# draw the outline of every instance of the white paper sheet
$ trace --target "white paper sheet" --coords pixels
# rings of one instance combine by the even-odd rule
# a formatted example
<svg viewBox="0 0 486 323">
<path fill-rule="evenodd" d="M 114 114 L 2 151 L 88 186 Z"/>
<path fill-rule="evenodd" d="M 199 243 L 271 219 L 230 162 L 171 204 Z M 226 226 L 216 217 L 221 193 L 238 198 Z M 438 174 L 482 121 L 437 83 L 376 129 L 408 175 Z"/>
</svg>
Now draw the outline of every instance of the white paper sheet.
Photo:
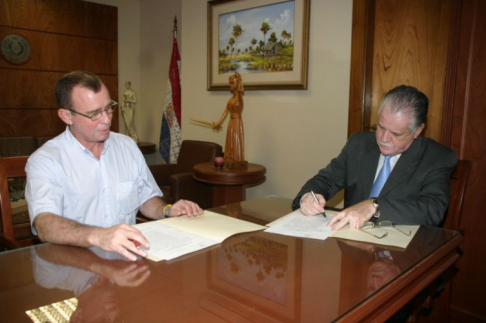
<svg viewBox="0 0 486 323">
<path fill-rule="evenodd" d="M 332 232 L 327 226 L 328 223 L 337 212 L 333 211 L 326 211 L 327 219 L 320 215 L 316 216 L 304 216 L 299 209 L 271 223 L 267 224 L 269 228 L 264 231 L 267 232 L 291 236 L 324 240 L 330 237 L 340 238 L 357 241 L 371 242 L 376 244 L 406 248 L 420 227 L 418 226 L 397 225 L 398 228 L 405 232 L 410 232 L 412 233 L 408 236 L 400 232 L 395 228 L 391 227 L 379 227 L 371 229 L 367 229 L 368 234 L 358 229 L 350 229 L 348 225 L 336 232 Z M 369 234 L 370 233 L 380 236 L 387 232 L 386 237 L 379 239 Z"/>
<path fill-rule="evenodd" d="M 215 245 L 220 243 L 218 241 L 210 239 L 187 232 L 173 228 L 157 221 L 137 225 L 137 229 L 141 231 L 150 243 L 150 247 L 148 250 L 142 246 L 149 254 L 148 258 L 155 261 L 168 260 Z"/>
<path fill-rule="evenodd" d="M 267 225 L 270 227 L 264 231 L 267 232 L 281 234 L 291 236 L 324 240 L 328 238 L 332 233 L 331 229 L 327 227 L 328 219 L 321 215 L 315 216 L 306 216 L 301 213 L 299 209 Z"/>
</svg>

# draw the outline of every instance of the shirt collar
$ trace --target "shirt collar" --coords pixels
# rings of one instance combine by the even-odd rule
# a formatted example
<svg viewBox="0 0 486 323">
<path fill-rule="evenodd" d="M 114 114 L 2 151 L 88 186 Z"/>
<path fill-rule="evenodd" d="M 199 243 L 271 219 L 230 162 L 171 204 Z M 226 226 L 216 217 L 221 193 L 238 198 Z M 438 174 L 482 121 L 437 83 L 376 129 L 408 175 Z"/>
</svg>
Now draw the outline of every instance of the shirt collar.
<svg viewBox="0 0 486 323">
<path fill-rule="evenodd" d="M 85 153 L 90 153 L 88 154 L 93 155 L 92 153 L 77 140 L 71 132 L 69 126 L 66 126 L 66 135 L 69 142 L 73 144 Z M 110 146 L 111 144 L 111 135 L 110 135 L 107 140 L 105 140 L 101 154 L 102 155 L 104 155 Z"/>
</svg>

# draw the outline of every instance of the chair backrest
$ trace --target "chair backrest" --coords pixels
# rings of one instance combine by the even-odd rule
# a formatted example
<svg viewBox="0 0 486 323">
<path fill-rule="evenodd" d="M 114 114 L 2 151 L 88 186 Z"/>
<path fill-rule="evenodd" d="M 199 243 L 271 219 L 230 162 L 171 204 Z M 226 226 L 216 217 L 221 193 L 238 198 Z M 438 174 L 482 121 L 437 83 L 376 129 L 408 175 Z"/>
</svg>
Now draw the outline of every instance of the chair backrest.
<svg viewBox="0 0 486 323">
<path fill-rule="evenodd" d="M 466 188 L 469 175 L 471 168 L 471 162 L 466 160 L 459 160 L 454 171 L 451 176 L 450 187 L 450 198 L 448 210 L 443 227 L 447 229 L 459 230 L 463 235 L 464 233 L 461 227 L 461 216 L 463 205 Z"/>
<path fill-rule="evenodd" d="M 211 142 L 200 141 L 192 140 L 184 140 L 181 145 L 181 147 L 178 158 L 177 165 L 176 173 L 192 172 L 192 168 L 199 163 L 213 161 L 215 157 L 222 155 L 222 147 L 218 144 Z"/>
<path fill-rule="evenodd" d="M 10 157 L 0 158 L 0 205 L 3 235 L 7 238 L 15 240 L 14 234 L 12 212 L 9 188 L 8 179 L 13 178 L 26 177 L 25 168 L 28 158 L 28 156 L 23 156 L 21 157 Z"/>
</svg>

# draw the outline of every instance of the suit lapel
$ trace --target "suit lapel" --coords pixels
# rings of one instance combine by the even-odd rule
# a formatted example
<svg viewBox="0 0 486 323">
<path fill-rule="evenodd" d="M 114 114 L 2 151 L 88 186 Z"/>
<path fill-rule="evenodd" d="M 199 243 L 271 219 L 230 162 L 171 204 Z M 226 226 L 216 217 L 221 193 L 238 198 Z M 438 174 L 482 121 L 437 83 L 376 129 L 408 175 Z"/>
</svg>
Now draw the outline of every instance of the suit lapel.
<svg viewBox="0 0 486 323">
<path fill-rule="evenodd" d="M 411 146 L 407 151 L 402 154 L 397 163 L 393 169 L 380 194 L 380 196 L 385 194 L 399 184 L 404 180 L 411 176 L 417 167 L 424 149 L 422 137 L 420 137 L 414 141 Z"/>
</svg>

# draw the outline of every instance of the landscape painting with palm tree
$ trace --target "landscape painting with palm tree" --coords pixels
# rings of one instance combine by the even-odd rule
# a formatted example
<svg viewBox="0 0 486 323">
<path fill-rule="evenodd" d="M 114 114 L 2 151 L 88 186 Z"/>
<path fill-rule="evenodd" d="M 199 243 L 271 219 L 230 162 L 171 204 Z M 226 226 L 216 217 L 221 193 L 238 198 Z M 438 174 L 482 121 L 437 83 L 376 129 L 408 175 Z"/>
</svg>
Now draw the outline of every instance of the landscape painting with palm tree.
<svg viewBox="0 0 486 323">
<path fill-rule="evenodd" d="M 293 71 L 294 49 L 294 0 L 270 5 L 228 13 L 219 16 L 219 39 L 218 68 L 219 74 L 223 74 L 236 72 L 243 73 Z"/>
</svg>

